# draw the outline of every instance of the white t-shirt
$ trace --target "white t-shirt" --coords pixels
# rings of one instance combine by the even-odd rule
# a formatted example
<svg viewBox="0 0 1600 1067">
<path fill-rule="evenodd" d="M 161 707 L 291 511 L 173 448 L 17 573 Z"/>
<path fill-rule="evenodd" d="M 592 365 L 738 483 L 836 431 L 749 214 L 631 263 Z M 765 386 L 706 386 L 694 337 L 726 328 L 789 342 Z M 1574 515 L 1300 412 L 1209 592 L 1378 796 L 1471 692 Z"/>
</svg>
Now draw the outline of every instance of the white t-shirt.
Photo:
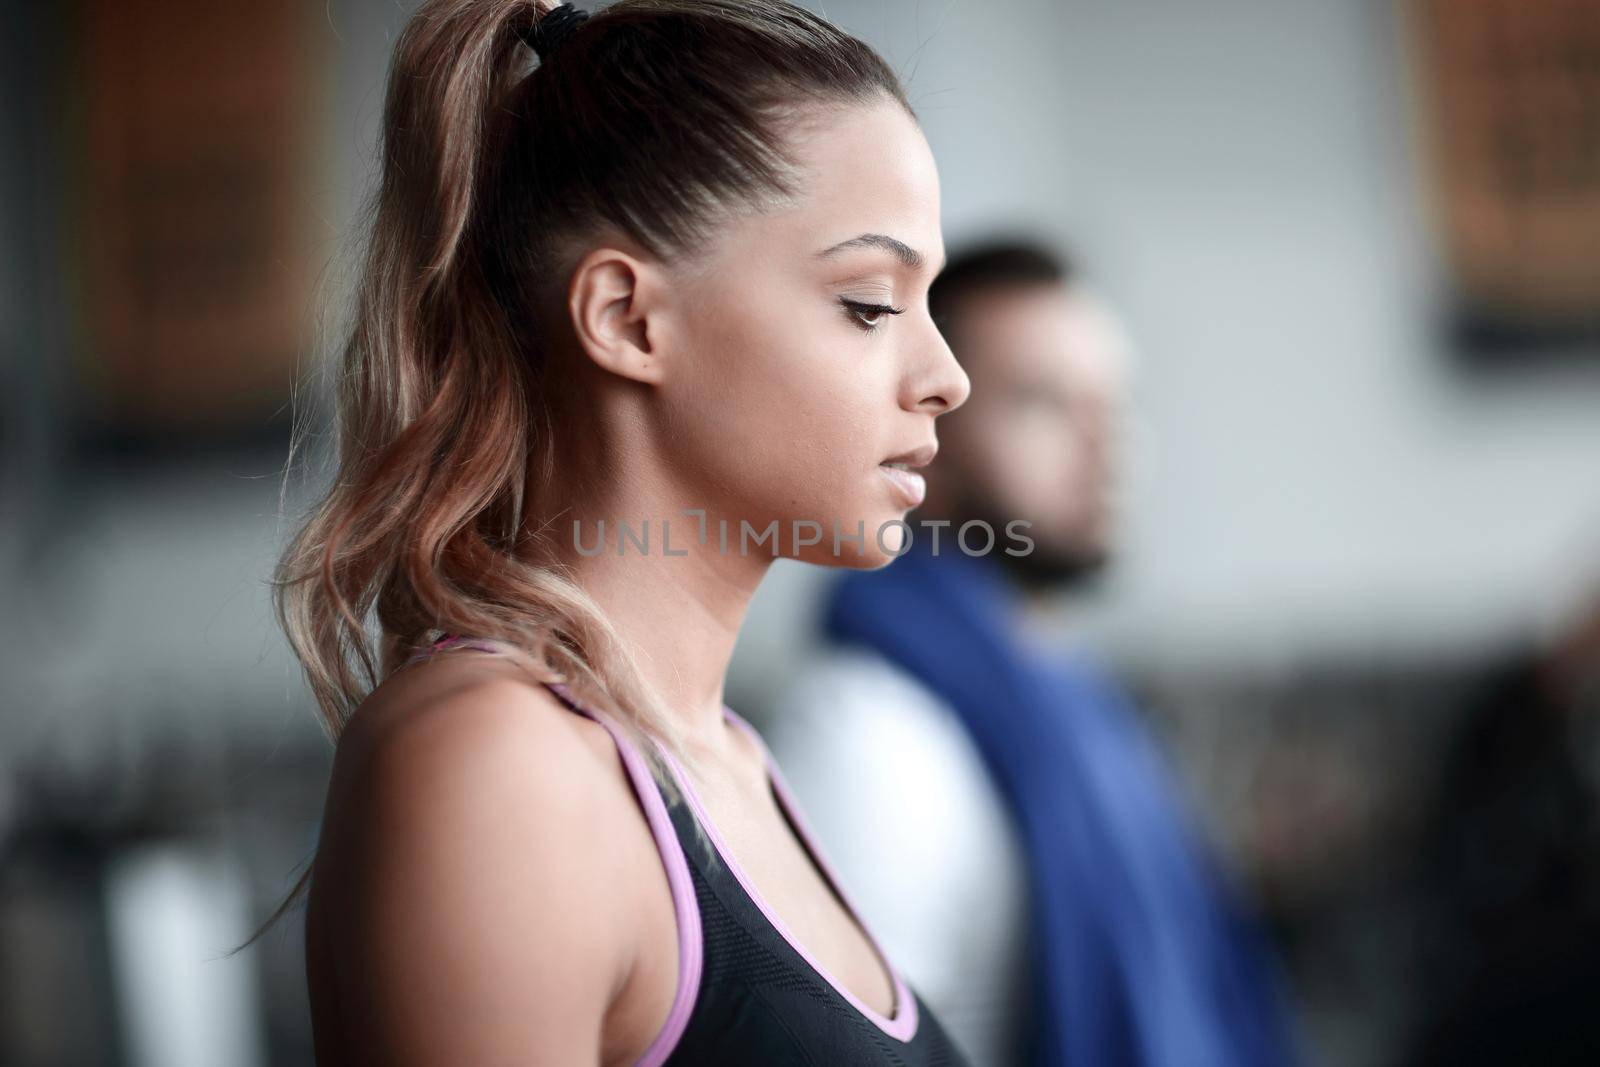
<svg viewBox="0 0 1600 1067">
<path fill-rule="evenodd" d="M 874 652 L 857 648 L 828 648 L 812 655 L 761 730 L 852 903 L 895 967 L 917 991 L 976 1067 L 1010 1067 L 1019 1061 L 1028 990 L 1026 947 L 1030 934 L 1024 856 L 1012 822 L 967 731 L 948 704 L 917 679 Z"/>
</svg>

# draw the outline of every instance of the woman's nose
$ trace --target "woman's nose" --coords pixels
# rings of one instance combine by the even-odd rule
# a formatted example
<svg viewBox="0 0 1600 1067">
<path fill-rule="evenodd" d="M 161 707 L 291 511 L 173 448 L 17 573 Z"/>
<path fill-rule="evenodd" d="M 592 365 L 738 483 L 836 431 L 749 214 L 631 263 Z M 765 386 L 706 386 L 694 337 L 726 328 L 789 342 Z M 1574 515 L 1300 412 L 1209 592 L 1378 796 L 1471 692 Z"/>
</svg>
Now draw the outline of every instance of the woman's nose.
<svg viewBox="0 0 1600 1067">
<path fill-rule="evenodd" d="M 911 401 L 911 410 L 924 411 L 936 415 L 945 413 L 961 406 L 970 394 L 970 379 L 955 357 L 947 342 L 930 321 L 928 325 L 930 340 L 923 351 L 918 373 L 912 376 L 907 396 Z"/>
</svg>

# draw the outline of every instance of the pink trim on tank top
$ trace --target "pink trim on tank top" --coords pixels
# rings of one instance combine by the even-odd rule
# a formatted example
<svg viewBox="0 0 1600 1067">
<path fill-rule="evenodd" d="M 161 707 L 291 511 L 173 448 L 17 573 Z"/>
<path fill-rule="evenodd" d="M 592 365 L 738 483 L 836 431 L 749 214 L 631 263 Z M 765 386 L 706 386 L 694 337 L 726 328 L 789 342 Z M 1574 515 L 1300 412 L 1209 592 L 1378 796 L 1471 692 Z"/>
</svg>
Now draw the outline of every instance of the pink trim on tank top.
<svg viewBox="0 0 1600 1067">
<path fill-rule="evenodd" d="M 763 897 L 735 859 L 690 782 L 688 774 L 670 751 L 661 750 L 689 803 L 726 866 L 772 926 L 822 979 L 884 1033 L 902 1042 L 910 1042 L 919 1024 L 916 1001 L 898 970 L 894 966 L 843 889 L 840 880 L 826 860 L 816 838 L 802 816 L 798 804 L 763 739 L 752 725 L 724 704 L 724 718 L 750 735 L 762 754 L 774 794 L 807 851 L 859 927 L 891 978 L 895 996 L 895 1014 L 892 1019 L 870 1007 L 839 981 L 793 936 L 787 925 Z"/>
<path fill-rule="evenodd" d="M 647 821 L 666 871 L 673 900 L 678 937 L 678 963 L 677 986 L 668 1017 L 644 1053 L 635 1062 L 635 1067 L 662 1067 L 685 1032 L 698 995 L 703 965 L 703 943 L 701 918 L 689 866 L 659 788 L 643 756 L 625 733 L 606 716 L 582 703 L 563 683 L 544 683 L 587 716 L 600 724 L 610 735 L 619 752 L 632 786 L 644 809 Z M 499 654 L 504 650 L 500 642 L 484 639 L 471 641 L 449 634 L 428 648 L 417 652 L 407 660 L 407 666 L 449 645 L 462 643 L 469 648 Z"/>
<path fill-rule="evenodd" d="M 642 755 L 623 731 L 603 715 L 581 703 L 563 683 L 547 683 L 547 687 L 560 693 L 607 730 L 617 747 L 645 813 L 668 876 L 677 921 L 679 958 L 677 987 L 668 1018 L 650 1045 L 636 1062 L 636 1067 L 658 1067 L 666 1061 L 687 1027 L 698 994 L 703 963 L 703 945 L 701 918 L 687 861 L 659 788 Z"/>
<path fill-rule="evenodd" d="M 402 666 L 409 666 L 451 645 L 460 644 L 468 648 L 498 654 L 504 650 L 502 644 L 489 639 L 482 639 L 471 641 L 457 635 L 447 635 L 428 647 L 416 650 L 405 662 Z"/>
</svg>

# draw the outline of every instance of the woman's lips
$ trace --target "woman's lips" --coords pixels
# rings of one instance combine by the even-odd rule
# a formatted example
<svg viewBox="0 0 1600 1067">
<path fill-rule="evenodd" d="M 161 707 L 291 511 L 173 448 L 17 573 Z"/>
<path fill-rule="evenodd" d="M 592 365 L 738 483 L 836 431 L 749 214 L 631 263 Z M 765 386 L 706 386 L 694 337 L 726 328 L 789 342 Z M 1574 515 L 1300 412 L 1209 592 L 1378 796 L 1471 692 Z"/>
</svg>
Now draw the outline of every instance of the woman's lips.
<svg viewBox="0 0 1600 1067">
<path fill-rule="evenodd" d="M 879 468 L 893 485 L 905 501 L 908 508 L 918 507 L 924 499 L 926 487 L 925 480 L 922 475 L 903 467 L 889 464 L 881 464 Z"/>
</svg>

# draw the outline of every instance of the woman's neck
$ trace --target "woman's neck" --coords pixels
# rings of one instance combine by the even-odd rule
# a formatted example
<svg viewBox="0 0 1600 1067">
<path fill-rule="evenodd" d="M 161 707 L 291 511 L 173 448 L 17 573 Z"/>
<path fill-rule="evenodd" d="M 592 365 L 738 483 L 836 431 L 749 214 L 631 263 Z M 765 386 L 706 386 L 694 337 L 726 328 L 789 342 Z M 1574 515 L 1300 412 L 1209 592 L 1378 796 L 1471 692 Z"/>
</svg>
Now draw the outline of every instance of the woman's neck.
<svg viewBox="0 0 1600 1067">
<path fill-rule="evenodd" d="M 693 519 L 664 517 L 649 521 L 648 550 L 642 553 L 633 541 L 625 540 L 619 556 L 617 520 L 606 520 L 604 549 L 593 556 L 577 555 L 568 563 L 575 582 L 598 603 L 637 662 L 642 679 L 678 718 L 679 726 L 693 743 L 720 750 L 724 737 L 724 684 L 733 650 L 749 604 L 771 560 L 758 557 L 718 556 L 715 538 L 700 546 L 691 534 Z M 581 531 L 586 547 L 594 547 L 599 519 L 582 522 Z M 663 546 L 663 520 L 671 537 Z M 664 555 L 667 548 L 687 555 Z M 638 534 L 638 519 L 628 524 Z"/>
<path fill-rule="evenodd" d="M 572 580 L 598 604 L 635 660 L 642 680 L 676 717 L 686 743 L 712 754 L 723 754 L 729 742 L 723 711 L 725 679 L 734 648 L 752 597 L 773 560 L 761 549 L 740 553 L 737 528 L 731 530 L 726 551 L 721 546 L 715 517 L 686 513 L 688 496 L 662 477 L 615 484 L 608 500 L 573 503 L 557 512 L 546 531 L 546 549 Z"/>
</svg>

